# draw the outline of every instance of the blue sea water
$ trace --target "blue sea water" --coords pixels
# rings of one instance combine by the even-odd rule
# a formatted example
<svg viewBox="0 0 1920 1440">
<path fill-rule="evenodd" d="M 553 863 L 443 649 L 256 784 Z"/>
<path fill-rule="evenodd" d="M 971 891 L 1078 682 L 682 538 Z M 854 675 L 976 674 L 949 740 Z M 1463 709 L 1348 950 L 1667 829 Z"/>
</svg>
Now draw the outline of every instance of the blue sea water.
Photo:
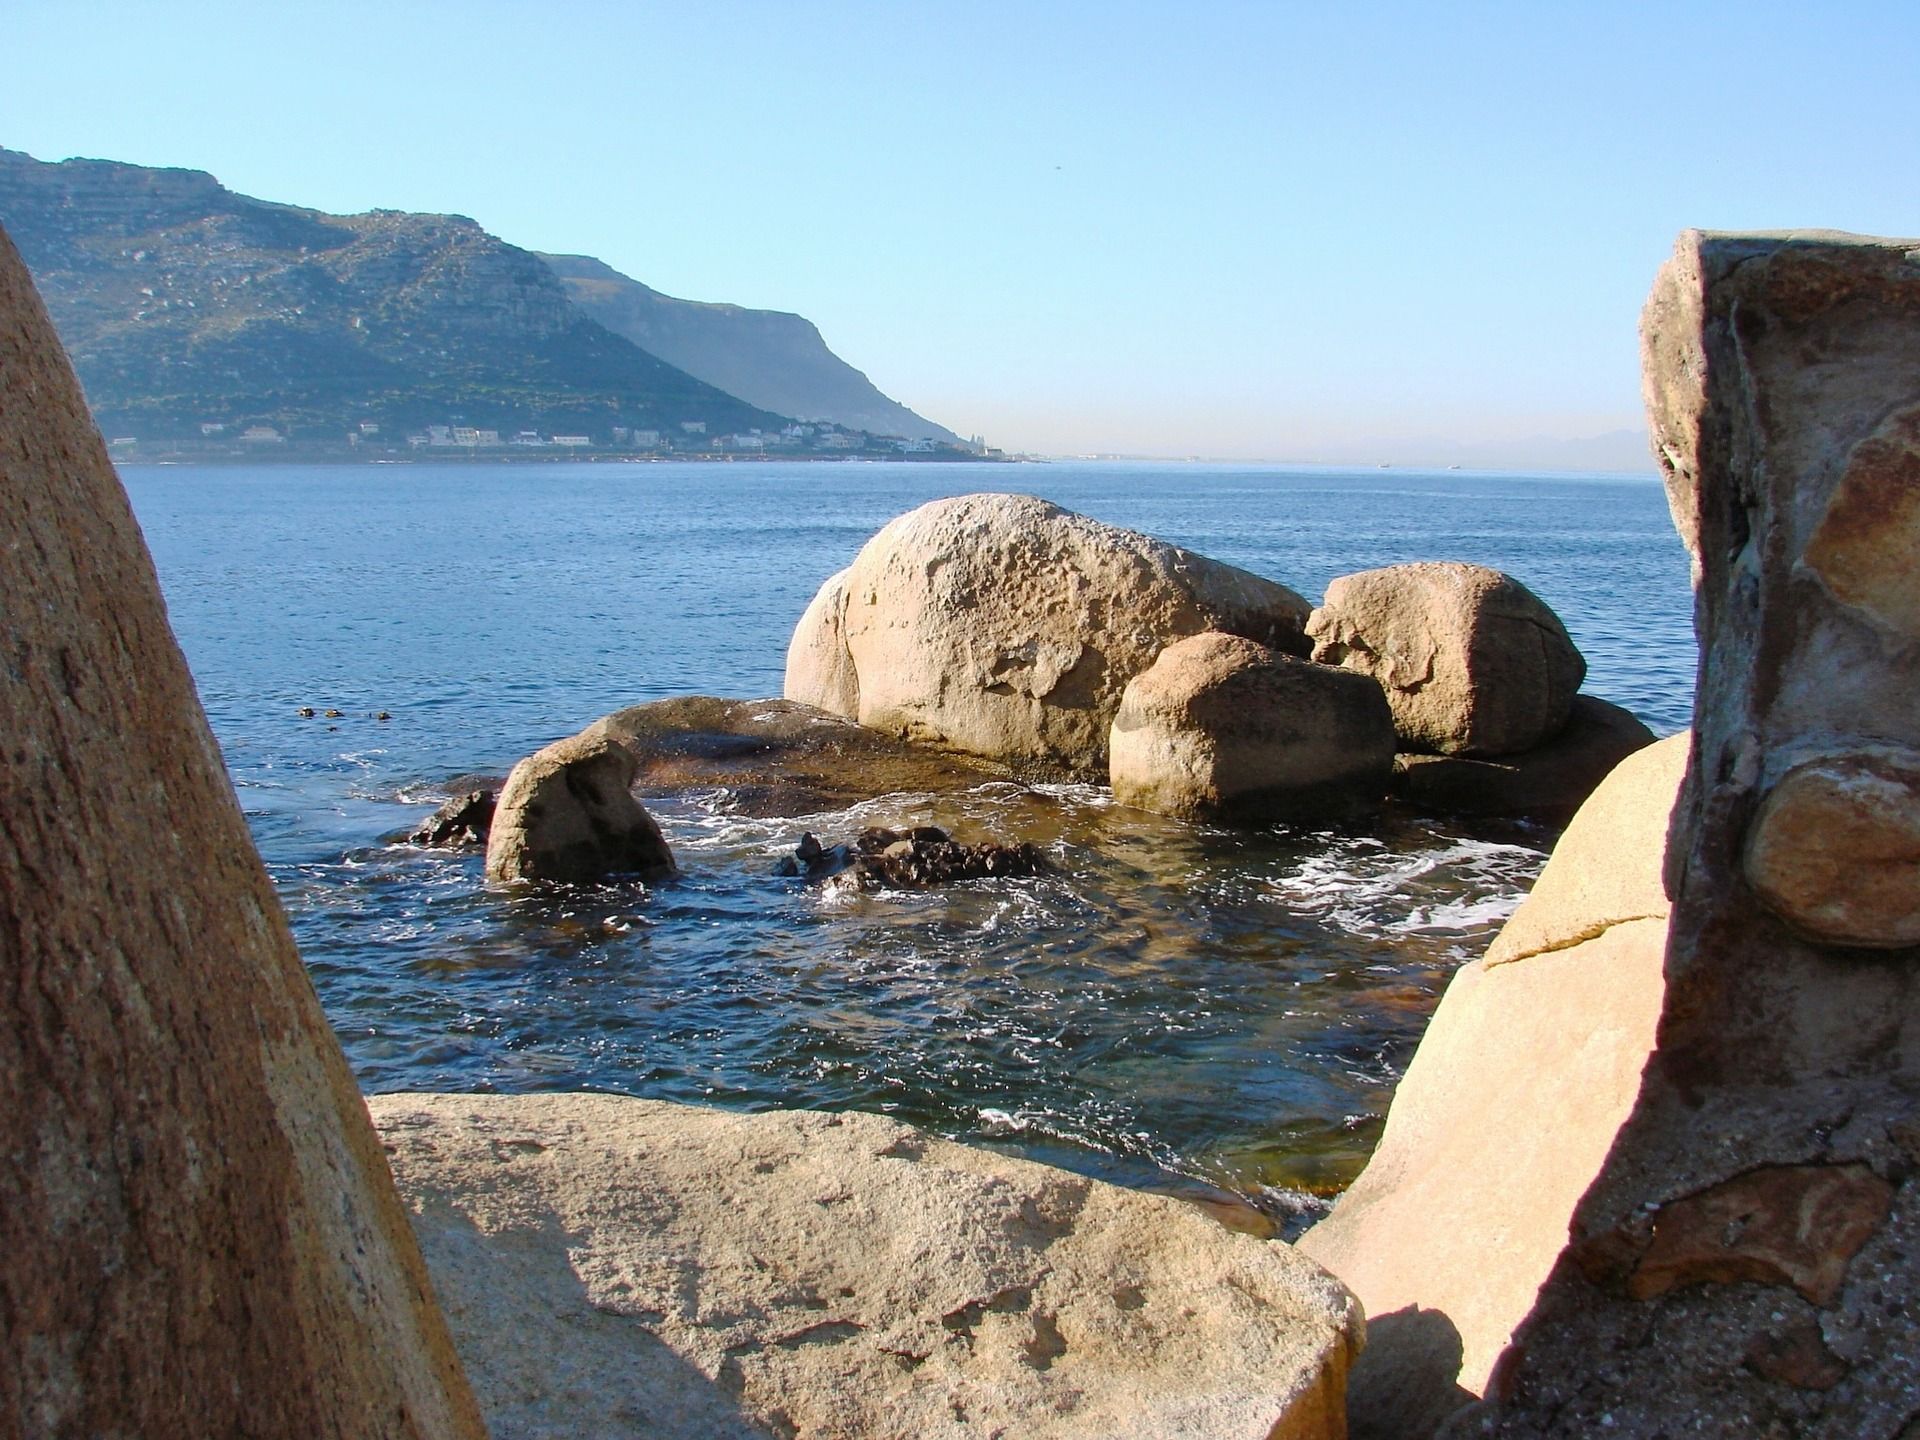
<svg viewBox="0 0 1920 1440">
<path fill-rule="evenodd" d="M 1475 560 L 1514 573 L 1557 610 L 1589 661 L 1588 690 L 1629 707 L 1662 734 L 1688 723 L 1694 663 L 1686 560 L 1653 480 L 1186 465 L 769 464 L 131 467 L 124 473 L 180 636 L 249 819 L 330 1016 L 368 1090 L 591 1088 L 732 1106 L 866 1108 L 1136 1184 L 1182 1177 L 1272 1199 L 1338 1187 L 1363 1163 L 1400 1072 L 1450 971 L 1482 946 L 1537 871 L 1550 837 L 1524 826 L 1464 826 L 1412 817 L 1344 831 L 1242 833 L 1181 825 L 1114 808 L 1098 788 L 989 786 L 956 802 L 906 796 L 798 822 L 743 818 L 720 791 L 670 797 L 660 815 L 686 876 L 656 889 L 614 887 L 538 895 L 488 891 L 477 861 L 390 843 L 466 772 L 502 773 L 519 757 L 619 706 L 682 694 L 777 695 L 788 635 L 814 589 L 888 519 L 933 497 L 984 489 L 1021 490 L 1265 574 L 1315 600 L 1334 575 L 1414 558 Z M 766 873 L 803 824 L 830 838 L 897 819 L 1042 841 L 1053 874 L 924 894 L 831 899 Z"/>
</svg>

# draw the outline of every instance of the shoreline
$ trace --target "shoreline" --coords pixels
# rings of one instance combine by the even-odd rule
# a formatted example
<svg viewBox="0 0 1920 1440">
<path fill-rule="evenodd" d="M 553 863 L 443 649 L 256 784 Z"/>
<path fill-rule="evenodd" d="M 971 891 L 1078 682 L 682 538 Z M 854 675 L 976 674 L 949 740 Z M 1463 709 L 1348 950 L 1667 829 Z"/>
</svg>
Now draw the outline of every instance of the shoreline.
<svg viewBox="0 0 1920 1440">
<path fill-rule="evenodd" d="M 281 450 L 270 453 L 205 453 L 181 451 L 154 456 L 109 456 L 115 467 L 219 466 L 234 467 L 289 465 L 358 467 L 450 464 L 549 465 L 570 466 L 588 464 L 637 465 L 693 463 L 720 464 L 812 463 L 825 464 L 946 464 L 965 463 L 988 464 L 1046 463 L 1034 457 L 895 453 L 851 455 L 749 453 L 642 455 L 607 452 L 559 455 L 516 455 L 467 452 L 421 456 L 392 453 L 363 458 L 335 451 L 291 452 Z"/>
</svg>

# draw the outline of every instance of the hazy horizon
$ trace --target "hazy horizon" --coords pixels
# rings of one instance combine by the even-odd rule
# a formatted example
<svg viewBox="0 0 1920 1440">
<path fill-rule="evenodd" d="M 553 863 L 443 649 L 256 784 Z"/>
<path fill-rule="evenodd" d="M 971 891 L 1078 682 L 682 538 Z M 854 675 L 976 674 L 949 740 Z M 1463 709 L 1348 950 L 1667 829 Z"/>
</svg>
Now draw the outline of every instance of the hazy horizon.
<svg viewBox="0 0 1920 1440">
<path fill-rule="evenodd" d="M 216 3 L 158 25 L 143 6 L 24 0 L 13 24 L 20 64 L 0 98 L 0 143 L 51 161 L 75 156 L 205 170 L 237 192 L 338 213 L 384 208 L 461 213 L 525 249 L 592 255 L 665 294 L 800 313 L 885 393 L 955 431 L 1019 452 L 1647 471 L 1635 330 L 1641 300 L 1681 228 L 1842 228 L 1890 235 L 1920 231 L 1904 145 L 1908 59 L 1920 49 L 1920 14 L 1890 5 L 1663 9 L 1627 5 L 1332 14 L 1280 5 L 843 6 L 816 15 L 767 4 L 719 4 L 692 15 L 563 4 L 538 27 L 503 5 L 330 6 L 324 26 L 309 15 Z M 1774 104 L 1787 79 L 1807 93 L 1846 94 L 1845 107 Z"/>
</svg>

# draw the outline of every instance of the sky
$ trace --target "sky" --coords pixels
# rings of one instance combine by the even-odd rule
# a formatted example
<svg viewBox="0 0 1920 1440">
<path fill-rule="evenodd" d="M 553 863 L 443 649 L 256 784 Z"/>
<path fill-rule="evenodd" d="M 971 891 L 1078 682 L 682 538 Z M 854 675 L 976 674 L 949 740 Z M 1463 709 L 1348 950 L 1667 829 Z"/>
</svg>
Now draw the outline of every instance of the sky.
<svg viewBox="0 0 1920 1440">
<path fill-rule="evenodd" d="M 1682 229 L 1826 228 L 1920 236 L 1920 5 L 1905 3 L 1541 4 L 1027 3 L 600 3 L 142 4 L 9 0 L 0 144 L 49 160 L 80 156 L 207 170 L 241 193 L 343 213 L 378 207 L 461 213 L 527 249 L 591 254 L 667 294 L 799 312 L 885 392 L 951 428 L 1013 451 L 1618 469 L 1643 464 L 1635 323 L 1655 271 Z"/>
</svg>

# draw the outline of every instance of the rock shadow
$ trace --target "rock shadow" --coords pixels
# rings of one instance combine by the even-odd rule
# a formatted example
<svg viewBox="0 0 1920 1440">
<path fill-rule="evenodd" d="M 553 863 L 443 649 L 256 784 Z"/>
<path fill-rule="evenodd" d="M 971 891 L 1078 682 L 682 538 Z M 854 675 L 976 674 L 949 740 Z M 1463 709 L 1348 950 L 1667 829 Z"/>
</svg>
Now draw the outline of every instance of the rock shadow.
<svg viewBox="0 0 1920 1440">
<path fill-rule="evenodd" d="M 573 1238 L 551 1214 L 520 1229 L 484 1232 L 459 1208 L 437 1197 L 413 1221 L 458 1353 L 495 1440 L 627 1440 L 642 1435 L 661 1440 L 777 1440 L 785 1432 L 766 1426 L 742 1410 L 724 1377 L 710 1378 L 661 1340 L 648 1323 L 661 1317 L 638 1309 L 631 1313 L 594 1301 L 568 1259 Z"/>
<path fill-rule="evenodd" d="M 1463 1361 L 1465 1347 L 1459 1330 L 1445 1312 L 1413 1306 L 1368 1319 L 1366 1347 L 1350 1374 L 1348 1393 L 1349 1440 L 1425 1440 L 1449 1414 L 1480 1398 L 1456 1383 Z"/>
</svg>

